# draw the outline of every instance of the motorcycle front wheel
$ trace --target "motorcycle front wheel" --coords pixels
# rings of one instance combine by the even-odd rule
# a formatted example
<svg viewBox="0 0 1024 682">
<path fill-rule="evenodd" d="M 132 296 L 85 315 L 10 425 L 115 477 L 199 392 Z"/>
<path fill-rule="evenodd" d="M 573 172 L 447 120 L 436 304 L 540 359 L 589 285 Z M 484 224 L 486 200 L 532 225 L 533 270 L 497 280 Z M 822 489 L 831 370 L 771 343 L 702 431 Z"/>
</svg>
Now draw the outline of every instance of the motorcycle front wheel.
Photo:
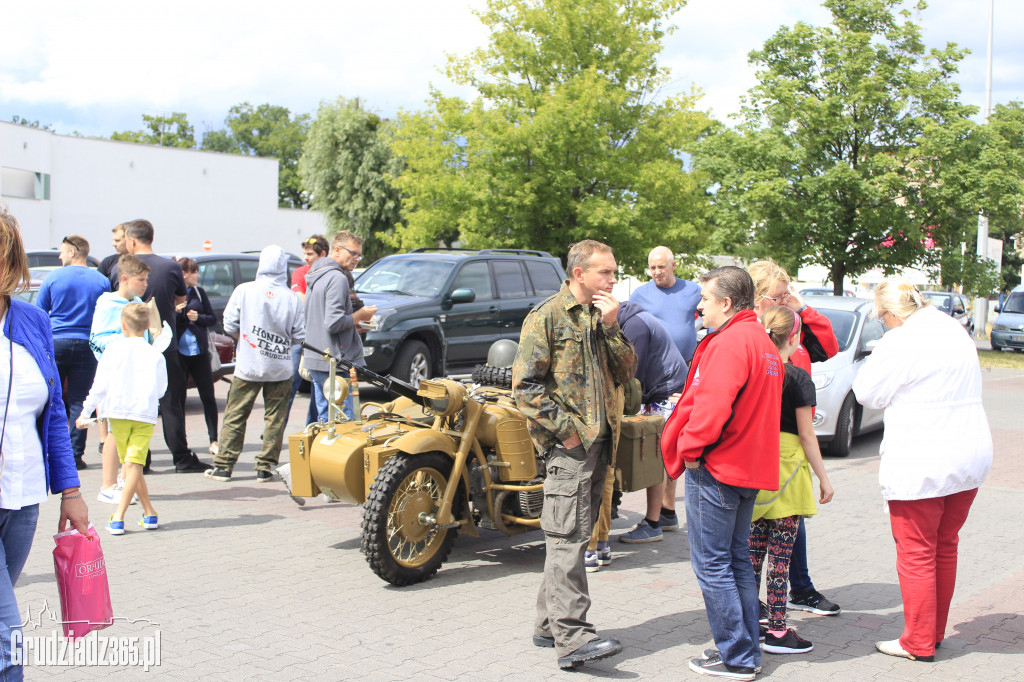
<svg viewBox="0 0 1024 682">
<path fill-rule="evenodd" d="M 416 455 L 398 454 L 391 458 L 379 472 L 371 489 L 363 514 L 361 548 L 373 572 L 390 584 L 404 586 L 424 581 L 436 572 L 448 557 L 457 534 L 458 528 L 444 529 L 425 521 L 425 517 L 436 517 L 452 468 L 452 459 L 439 451 Z"/>
</svg>

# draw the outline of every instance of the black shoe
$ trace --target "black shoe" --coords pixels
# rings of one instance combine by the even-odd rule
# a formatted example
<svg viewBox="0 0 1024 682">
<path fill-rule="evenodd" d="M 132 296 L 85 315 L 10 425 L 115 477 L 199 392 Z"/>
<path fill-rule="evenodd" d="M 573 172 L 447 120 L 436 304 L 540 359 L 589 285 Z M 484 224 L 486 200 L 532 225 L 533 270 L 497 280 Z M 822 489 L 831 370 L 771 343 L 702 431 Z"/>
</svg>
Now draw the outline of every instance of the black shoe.
<svg viewBox="0 0 1024 682">
<path fill-rule="evenodd" d="M 586 661 L 603 659 L 617 654 L 622 651 L 622 646 L 616 639 L 594 639 L 565 656 L 558 659 L 558 664 L 561 669 L 570 669 L 580 666 Z"/>
<path fill-rule="evenodd" d="M 765 652 L 777 654 L 788 654 L 805 653 L 813 650 L 813 644 L 807 640 L 801 637 L 791 628 L 788 628 L 783 636 L 779 637 L 768 632 L 762 647 Z"/>
<path fill-rule="evenodd" d="M 88 468 L 88 464 L 84 461 L 83 456 L 75 456 L 75 464 L 76 470 L 83 470 Z"/>
<path fill-rule="evenodd" d="M 823 596 L 820 592 L 814 590 L 808 593 L 800 595 L 792 593 L 787 603 L 787 608 L 791 610 L 801 610 L 810 612 L 819 615 L 838 615 L 842 612 L 840 607 Z"/>
<path fill-rule="evenodd" d="M 204 477 L 221 482 L 227 482 L 231 480 L 232 473 L 226 469 L 218 468 L 211 468 L 204 472 Z"/>
<path fill-rule="evenodd" d="M 202 473 L 212 468 L 211 465 L 201 462 L 195 454 L 193 453 L 190 460 L 186 463 L 182 465 L 175 465 L 175 473 Z"/>
<path fill-rule="evenodd" d="M 273 479 L 273 475 L 270 471 L 262 470 L 258 470 L 256 473 L 256 479 L 258 483 L 270 483 Z"/>
<path fill-rule="evenodd" d="M 533 635 L 533 644 L 538 647 L 553 648 L 555 647 L 554 637 L 550 636 Z"/>
<path fill-rule="evenodd" d="M 695 658 L 690 660 L 689 665 L 690 669 L 700 674 L 723 677 L 730 679 L 747 681 L 755 679 L 756 672 L 754 668 L 741 667 L 727 665 L 718 655 L 711 658 Z"/>
</svg>

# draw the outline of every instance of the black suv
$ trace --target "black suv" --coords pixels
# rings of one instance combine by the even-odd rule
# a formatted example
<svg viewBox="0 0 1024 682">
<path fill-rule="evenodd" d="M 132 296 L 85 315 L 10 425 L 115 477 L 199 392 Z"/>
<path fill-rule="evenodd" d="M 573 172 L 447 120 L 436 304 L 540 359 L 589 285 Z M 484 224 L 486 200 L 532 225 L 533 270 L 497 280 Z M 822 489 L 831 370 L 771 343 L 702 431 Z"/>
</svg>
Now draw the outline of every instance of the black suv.
<svg viewBox="0 0 1024 682">
<path fill-rule="evenodd" d="M 476 250 L 431 248 L 386 257 L 376 262 L 360 275 L 354 288 L 366 305 L 376 305 L 378 310 L 372 322 L 377 328 L 366 333 L 364 347 L 367 366 L 378 373 L 387 373 L 416 385 L 421 378 L 471 372 L 475 365 L 485 362 L 490 344 L 500 339 L 518 340 L 524 318 L 535 305 L 558 291 L 566 275 L 560 261 L 543 251 L 492 249 Z"/>
</svg>

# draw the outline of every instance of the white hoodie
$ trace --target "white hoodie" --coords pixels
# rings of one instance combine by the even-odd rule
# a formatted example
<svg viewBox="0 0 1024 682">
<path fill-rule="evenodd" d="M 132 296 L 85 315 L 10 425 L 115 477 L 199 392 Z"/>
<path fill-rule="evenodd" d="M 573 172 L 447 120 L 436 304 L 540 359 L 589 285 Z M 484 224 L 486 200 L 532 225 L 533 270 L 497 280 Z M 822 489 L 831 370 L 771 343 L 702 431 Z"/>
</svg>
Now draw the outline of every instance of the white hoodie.
<svg viewBox="0 0 1024 682">
<path fill-rule="evenodd" d="M 293 371 L 291 348 L 305 339 L 305 324 L 304 307 L 299 296 L 290 289 L 287 282 L 287 255 L 281 247 L 272 245 L 261 251 L 256 281 L 239 285 L 231 295 L 224 312 L 224 328 L 226 333 L 238 338 L 235 375 L 244 380 L 252 382 L 275 382 L 291 378 Z"/>
<path fill-rule="evenodd" d="M 83 404 L 83 415 L 90 415 L 95 409 L 101 419 L 122 419 L 155 424 L 158 416 L 158 402 L 167 389 L 166 361 L 161 353 L 150 345 L 143 337 L 132 337 L 116 336 L 107 344 L 99 361 L 91 389 Z"/>
<path fill-rule="evenodd" d="M 914 500 L 945 496 L 979 487 L 991 468 L 993 449 L 991 433 L 981 398 L 982 381 L 976 345 L 958 322 L 932 306 L 927 306 L 908 317 L 903 325 L 887 332 L 858 371 L 853 387 L 857 400 L 867 407 L 884 410 L 884 435 L 880 450 L 879 479 L 884 500 Z"/>
</svg>

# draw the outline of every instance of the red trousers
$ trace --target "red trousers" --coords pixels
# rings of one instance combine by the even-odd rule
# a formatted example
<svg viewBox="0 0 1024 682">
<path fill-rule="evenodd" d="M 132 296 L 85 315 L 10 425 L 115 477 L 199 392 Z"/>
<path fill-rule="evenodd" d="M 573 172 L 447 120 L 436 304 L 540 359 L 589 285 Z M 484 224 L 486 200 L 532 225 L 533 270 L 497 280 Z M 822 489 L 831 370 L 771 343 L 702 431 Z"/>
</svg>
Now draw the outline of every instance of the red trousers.
<svg viewBox="0 0 1024 682">
<path fill-rule="evenodd" d="M 977 494 L 977 488 L 942 497 L 914 500 L 890 500 L 888 504 L 893 535 L 897 550 L 897 568 L 904 607 L 905 629 L 899 641 L 904 650 L 916 656 L 934 656 L 935 643 L 943 641 L 951 601 L 955 588 L 959 532 L 967 518 L 971 505 Z"/>
</svg>

